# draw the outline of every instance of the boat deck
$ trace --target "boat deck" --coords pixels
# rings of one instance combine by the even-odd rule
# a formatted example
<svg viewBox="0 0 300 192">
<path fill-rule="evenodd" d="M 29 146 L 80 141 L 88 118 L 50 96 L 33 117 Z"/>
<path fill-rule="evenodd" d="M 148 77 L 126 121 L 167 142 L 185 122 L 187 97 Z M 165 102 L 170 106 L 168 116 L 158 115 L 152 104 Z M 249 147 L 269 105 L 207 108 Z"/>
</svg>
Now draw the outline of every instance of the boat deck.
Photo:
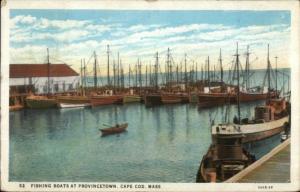
<svg viewBox="0 0 300 192">
<path fill-rule="evenodd" d="M 242 171 L 224 182 L 230 183 L 232 182 L 245 183 L 290 183 L 290 138 L 275 148 L 270 152 Z"/>
</svg>

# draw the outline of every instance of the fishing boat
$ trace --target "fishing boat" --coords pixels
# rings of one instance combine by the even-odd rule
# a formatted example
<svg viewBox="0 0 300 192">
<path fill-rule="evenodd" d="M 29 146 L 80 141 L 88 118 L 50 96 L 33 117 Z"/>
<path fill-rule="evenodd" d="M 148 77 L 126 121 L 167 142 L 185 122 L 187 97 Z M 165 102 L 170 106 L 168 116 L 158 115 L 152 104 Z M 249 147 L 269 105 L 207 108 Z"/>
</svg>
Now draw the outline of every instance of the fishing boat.
<svg viewBox="0 0 300 192">
<path fill-rule="evenodd" d="M 211 132 L 212 138 L 212 144 L 207 153 L 202 160 L 197 175 L 197 182 L 219 182 L 224 181 L 245 168 L 254 161 L 256 157 L 251 153 L 251 148 L 249 144 L 253 144 L 267 139 L 280 134 L 282 132 L 289 126 L 290 106 L 289 102 L 285 102 L 285 98 L 272 99 L 270 92 L 270 74 L 268 77 L 269 85 L 268 90 L 269 93 L 267 99 L 266 104 L 262 106 L 257 106 L 255 109 L 255 117 L 251 120 L 247 118 L 241 119 L 240 116 L 240 91 L 238 87 L 237 95 L 237 100 L 238 116 L 234 118 L 233 123 L 223 123 L 212 126 Z M 238 58 L 238 50 L 236 55 L 237 59 L 236 62 L 237 72 L 239 75 Z M 268 69 L 270 69 L 270 63 L 268 58 Z M 239 88 L 239 77 L 238 79 L 238 86 Z"/>
<path fill-rule="evenodd" d="M 219 135 L 213 139 L 214 141 L 209 148 L 207 153 L 203 157 L 199 168 L 197 174 L 196 178 L 196 182 L 221 182 L 226 180 L 247 167 L 248 166 L 255 161 L 255 157 L 243 148 L 241 141 L 244 135 L 240 134 L 234 137 L 230 137 Z"/>
<path fill-rule="evenodd" d="M 56 107 L 57 103 L 56 99 L 50 97 L 50 65 L 49 54 L 49 50 L 47 47 L 47 74 L 48 78 L 47 83 L 47 96 L 31 95 L 25 98 L 26 106 L 29 108 L 34 108 L 38 109 L 43 108 L 49 108 Z"/>
<path fill-rule="evenodd" d="M 226 104 L 234 102 L 236 98 L 236 94 L 229 92 L 227 93 L 199 93 L 198 96 L 198 107 L 201 108 L 212 107 Z"/>
<path fill-rule="evenodd" d="M 189 102 L 189 98 L 188 95 L 183 94 L 169 93 L 163 93 L 165 94 L 161 94 L 161 100 L 162 104 L 170 104 L 183 103 L 187 103 Z"/>
<path fill-rule="evenodd" d="M 260 92 L 245 92 L 241 91 L 240 94 L 240 102 L 249 102 L 253 101 L 266 100 L 269 95 L 270 95 L 271 99 L 272 98 L 276 98 L 278 95 L 279 94 L 275 91 L 270 91 L 270 94 L 267 92 L 264 93 Z M 234 101 L 237 102 L 237 99 Z"/>
<path fill-rule="evenodd" d="M 141 96 L 137 95 L 124 95 L 123 99 L 123 103 L 130 103 L 141 102 L 142 98 Z"/>
<path fill-rule="evenodd" d="M 26 106 L 29 108 L 37 109 L 44 108 L 52 108 L 57 106 L 57 102 L 56 99 L 47 97 L 48 96 L 39 96 L 34 95 L 26 97 L 25 102 L 26 100 Z"/>
<path fill-rule="evenodd" d="M 114 126 L 106 128 L 100 129 L 100 130 L 102 134 L 102 136 L 104 136 L 108 135 L 121 133 L 125 131 L 126 131 L 127 127 L 128 127 L 128 123 L 125 123 L 121 124 L 117 124 Z"/>
<path fill-rule="evenodd" d="M 146 107 L 150 107 L 158 105 L 162 105 L 163 104 L 162 102 L 162 98 L 160 94 L 147 94 L 149 95 L 145 95 L 144 98 L 144 102 Z"/>
<path fill-rule="evenodd" d="M 123 95 L 95 95 L 90 97 L 91 106 L 93 107 L 105 105 L 118 104 L 122 103 L 123 99 Z"/>
<path fill-rule="evenodd" d="M 56 98 L 58 103 L 60 104 L 63 103 L 61 104 L 77 105 L 86 105 L 90 104 L 90 100 L 89 97 L 85 96 L 67 95 L 69 96 L 57 96 L 57 98 Z"/>
</svg>

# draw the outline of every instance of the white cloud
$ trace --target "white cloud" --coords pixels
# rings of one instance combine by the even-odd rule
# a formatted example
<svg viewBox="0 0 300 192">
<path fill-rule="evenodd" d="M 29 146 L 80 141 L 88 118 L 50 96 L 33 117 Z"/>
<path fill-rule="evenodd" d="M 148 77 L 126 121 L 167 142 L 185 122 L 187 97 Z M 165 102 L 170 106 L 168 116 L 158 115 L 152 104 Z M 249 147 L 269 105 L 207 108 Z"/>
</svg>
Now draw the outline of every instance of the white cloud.
<svg viewBox="0 0 300 192">
<path fill-rule="evenodd" d="M 99 57 L 105 57 L 106 45 L 110 44 L 112 53 L 111 58 L 116 57 L 116 52 L 120 50 L 123 60 L 128 63 L 135 62 L 137 57 L 141 57 L 145 61 L 154 61 L 154 55 L 157 50 L 160 54 L 160 58 L 162 64 L 164 60 L 167 48 L 170 47 L 176 62 L 180 61 L 186 52 L 191 58 L 197 58 L 199 63 L 203 63 L 208 54 L 211 56 L 213 62 L 217 62 L 219 49 L 222 48 L 225 61 L 230 62 L 235 49 L 235 42 L 239 41 L 241 52 L 245 51 L 246 45 L 250 44 L 250 47 L 262 61 L 258 62 L 265 62 L 266 44 L 269 43 L 272 45 L 272 54 L 277 55 L 285 61 L 288 61 L 288 53 L 290 33 L 290 27 L 287 25 L 278 25 L 238 27 L 213 24 L 189 24 L 177 26 L 145 25 L 141 24 L 126 27 L 119 24 L 105 23 L 107 24 L 100 24 L 87 20 L 51 20 L 43 18 L 38 18 L 28 15 L 18 16 L 11 19 L 10 41 L 13 43 L 28 43 L 23 47 L 15 48 L 11 46 L 11 61 L 31 62 L 35 62 L 41 63 L 45 58 L 46 46 L 35 45 L 37 40 L 47 40 L 54 41 L 55 47 L 50 47 L 51 55 L 71 64 L 75 63 L 79 65 L 80 59 L 90 57 L 91 53 L 96 50 Z M 264 65 L 256 64 L 256 68 L 266 67 Z M 100 58 L 100 62 L 105 61 L 105 58 Z M 104 32 L 107 36 L 102 36 Z"/>
</svg>

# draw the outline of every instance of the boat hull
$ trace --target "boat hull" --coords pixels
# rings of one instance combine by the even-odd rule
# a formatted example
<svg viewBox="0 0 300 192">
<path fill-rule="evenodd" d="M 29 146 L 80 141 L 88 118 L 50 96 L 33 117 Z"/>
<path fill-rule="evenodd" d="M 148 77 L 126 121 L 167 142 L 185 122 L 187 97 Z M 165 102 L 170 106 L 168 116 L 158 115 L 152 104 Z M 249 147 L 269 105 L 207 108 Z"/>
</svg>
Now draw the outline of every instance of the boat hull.
<svg viewBox="0 0 300 192">
<path fill-rule="evenodd" d="M 200 93 L 202 94 L 198 94 L 198 107 L 200 108 L 204 108 L 218 106 L 234 102 L 235 100 L 235 95 L 226 93 Z"/>
<path fill-rule="evenodd" d="M 128 126 L 128 125 L 126 122 L 125 124 L 121 124 L 121 125 L 109 128 L 101 129 L 100 130 L 102 134 L 102 136 L 105 136 L 114 134 L 118 134 L 126 131 L 126 130 Z"/>
<path fill-rule="evenodd" d="M 144 102 L 146 107 L 150 107 L 158 105 L 162 105 L 163 103 L 162 104 L 162 99 L 161 95 L 146 95 L 144 98 Z"/>
<path fill-rule="evenodd" d="M 142 99 L 141 96 L 135 95 L 125 95 L 123 98 L 123 103 L 132 103 L 141 102 Z"/>
<path fill-rule="evenodd" d="M 49 108 L 53 108 L 57 106 L 57 103 L 55 99 L 50 99 L 46 98 L 36 99 L 27 98 L 26 101 L 26 106 L 29 108 L 36 109 Z"/>
<path fill-rule="evenodd" d="M 86 96 L 58 96 L 57 99 L 58 103 L 69 104 L 75 104 L 73 105 L 80 104 L 85 104 L 90 103 L 90 99 Z"/>
<path fill-rule="evenodd" d="M 91 104 L 89 103 L 81 103 L 77 104 L 65 103 L 58 103 L 58 107 L 61 108 L 82 108 L 91 106 Z"/>
<path fill-rule="evenodd" d="M 259 141 L 280 133 L 285 130 L 286 126 L 290 125 L 289 124 L 289 116 L 286 116 L 279 119 L 270 121 L 269 122 L 259 123 L 241 125 L 237 125 L 235 124 L 231 126 L 236 128 L 228 128 L 228 130 L 222 130 L 222 127 L 217 133 L 217 127 L 219 126 L 214 126 L 212 131 L 212 135 L 213 139 L 220 136 L 225 137 L 233 137 L 237 135 L 243 134 L 242 144 L 243 143 L 245 143 Z M 239 127 L 240 132 L 237 132 L 234 130 Z"/>
<path fill-rule="evenodd" d="M 105 105 L 118 104 L 122 103 L 123 99 L 123 96 L 115 95 L 113 96 L 92 96 L 90 102 L 91 100 L 91 106 L 93 107 Z"/>
<path fill-rule="evenodd" d="M 177 95 L 174 95 L 171 94 L 167 95 L 161 95 L 161 100 L 163 104 L 171 104 L 182 103 L 182 99 L 181 96 Z"/>
</svg>

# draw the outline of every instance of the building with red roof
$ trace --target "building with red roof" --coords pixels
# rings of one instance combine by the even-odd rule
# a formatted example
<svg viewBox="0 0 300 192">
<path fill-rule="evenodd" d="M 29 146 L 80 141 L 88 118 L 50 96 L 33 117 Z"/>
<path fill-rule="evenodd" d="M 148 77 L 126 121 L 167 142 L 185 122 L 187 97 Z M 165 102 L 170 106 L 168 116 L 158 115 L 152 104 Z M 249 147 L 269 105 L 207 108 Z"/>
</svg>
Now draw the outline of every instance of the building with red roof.
<svg viewBox="0 0 300 192">
<path fill-rule="evenodd" d="M 45 64 L 10 64 L 10 88 L 15 90 L 19 90 L 25 87 L 32 87 L 34 89 L 30 91 L 40 94 L 47 93 L 48 81 L 49 78 L 50 92 L 52 93 L 56 93 L 70 91 L 75 90 L 79 86 L 80 78 L 79 74 L 68 65 L 66 64 L 49 64 L 51 65 Z"/>
</svg>

